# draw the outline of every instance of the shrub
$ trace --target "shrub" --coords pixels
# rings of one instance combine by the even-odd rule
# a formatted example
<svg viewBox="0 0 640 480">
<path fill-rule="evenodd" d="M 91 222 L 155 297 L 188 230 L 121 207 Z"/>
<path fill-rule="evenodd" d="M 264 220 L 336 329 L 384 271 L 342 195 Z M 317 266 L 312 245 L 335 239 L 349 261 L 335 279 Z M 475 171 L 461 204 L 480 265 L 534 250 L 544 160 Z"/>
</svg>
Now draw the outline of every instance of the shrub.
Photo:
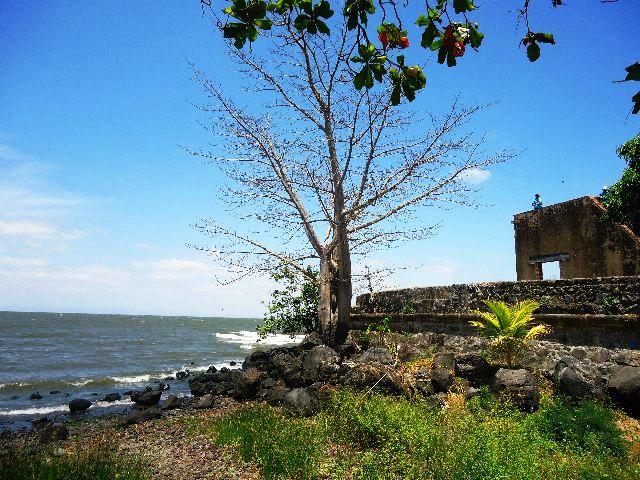
<svg viewBox="0 0 640 480">
<path fill-rule="evenodd" d="M 61 455 L 53 455 L 51 451 L 44 449 L 32 450 L 15 448 L 0 455 L 0 479 L 5 480 L 141 480 L 151 478 L 148 471 L 139 459 L 118 453 L 115 446 L 107 444 L 91 444 L 76 447 L 72 452 Z"/>
<path fill-rule="evenodd" d="M 564 399 L 556 399 L 555 401 L 542 406 L 538 411 L 527 419 L 545 438 L 564 445 L 569 451 L 592 452 L 599 452 L 621 457 L 626 454 L 626 448 L 619 429 L 616 424 L 614 412 L 592 401 L 587 401 L 576 404 Z"/>
<path fill-rule="evenodd" d="M 532 314 L 539 306 L 538 302 L 530 301 L 519 302 L 511 307 L 501 301 L 484 301 L 491 312 L 475 312 L 482 317 L 479 321 L 470 321 L 471 325 L 476 328 L 479 334 L 490 339 L 492 348 L 495 354 L 503 356 L 509 369 L 513 366 L 513 362 L 530 341 L 548 332 L 548 327 L 541 325 L 531 325 L 533 318 Z"/>
<path fill-rule="evenodd" d="M 319 296 L 318 281 L 318 272 L 309 266 L 303 274 L 283 264 L 280 268 L 271 273 L 272 279 L 284 285 L 280 288 L 273 291 L 271 300 L 267 305 L 267 311 L 262 324 L 256 328 L 261 337 L 278 332 L 292 336 L 303 333 L 310 333 L 318 328 L 318 314 L 317 309 Z"/>
</svg>

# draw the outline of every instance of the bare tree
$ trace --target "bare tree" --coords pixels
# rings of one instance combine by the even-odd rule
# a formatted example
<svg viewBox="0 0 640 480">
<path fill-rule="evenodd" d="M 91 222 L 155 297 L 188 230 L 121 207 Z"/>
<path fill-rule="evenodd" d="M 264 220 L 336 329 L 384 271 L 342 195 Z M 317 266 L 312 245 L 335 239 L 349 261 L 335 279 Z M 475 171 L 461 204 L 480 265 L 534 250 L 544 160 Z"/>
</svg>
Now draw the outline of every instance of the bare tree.
<svg viewBox="0 0 640 480">
<path fill-rule="evenodd" d="M 470 117 L 482 107 L 465 108 L 457 102 L 442 117 L 428 116 L 432 127 L 424 129 L 421 120 L 401 106 L 393 107 L 387 92 L 353 89 L 350 60 L 355 43 L 346 27 L 328 37 L 301 32 L 285 17 L 277 32 L 268 36 L 273 48 L 265 55 L 229 48 L 252 90 L 243 105 L 237 105 L 200 71 L 193 69 L 211 102 L 201 108 L 211 116 L 207 127 L 216 139 L 210 149 L 191 152 L 206 158 L 223 171 L 232 184 L 224 195 L 235 218 L 244 221 L 234 230 L 215 220 L 201 220 L 196 227 L 216 240 L 214 246 L 202 247 L 230 267 L 235 279 L 267 271 L 283 263 L 303 273 L 309 261 L 320 261 L 318 321 L 325 341 L 336 344 L 344 340 L 349 328 L 352 297 L 352 255 L 366 255 L 377 248 L 387 248 L 396 241 L 423 238 L 433 230 L 434 224 L 421 225 L 425 207 L 471 204 L 472 186 L 465 180 L 468 175 L 511 157 L 507 151 L 488 156 L 479 151 L 482 144 L 465 126 Z M 256 98 L 267 105 L 255 105 Z"/>
</svg>

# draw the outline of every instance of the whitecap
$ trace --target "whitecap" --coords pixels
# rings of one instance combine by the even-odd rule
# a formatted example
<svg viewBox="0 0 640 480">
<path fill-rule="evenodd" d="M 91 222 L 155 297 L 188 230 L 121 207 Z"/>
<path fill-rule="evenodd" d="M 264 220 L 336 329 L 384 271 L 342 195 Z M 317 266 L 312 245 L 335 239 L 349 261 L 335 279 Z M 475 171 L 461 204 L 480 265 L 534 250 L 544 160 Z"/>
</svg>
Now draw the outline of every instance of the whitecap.
<svg viewBox="0 0 640 480">
<path fill-rule="evenodd" d="M 109 377 L 114 381 L 119 383 L 132 384 L 149 382 L 152 377 L 149 373 L 144 375 L 124 376 L 117 376 Z"/>
<path fill-rule="evenodd" d="M 242 330 L 242 331 L 223 333 L 216 333 L 216 337 L 227 343 L 236 344 L 240 345 L 240 348 L 250 350 L 260 345 L 278 346 L 292 344 L 301 342 L 304 337 L 303 335 L 299 335 L 292 337 L 282 334 L 277 334 L 269 335 L 265 338 L 260 338 L 257 332 L 253 331 Z"/>
</svg>

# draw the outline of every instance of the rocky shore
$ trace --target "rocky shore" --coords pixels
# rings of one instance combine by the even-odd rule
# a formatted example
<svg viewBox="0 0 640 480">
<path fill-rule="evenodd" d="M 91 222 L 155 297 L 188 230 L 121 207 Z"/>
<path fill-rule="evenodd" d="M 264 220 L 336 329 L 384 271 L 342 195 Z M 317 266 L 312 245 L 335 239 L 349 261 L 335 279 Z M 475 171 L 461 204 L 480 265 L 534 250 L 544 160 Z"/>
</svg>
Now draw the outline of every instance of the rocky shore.
<svg viewBox="0 0 640 480">
<path fill-rule="evenodd" d="M 128 413 L 81 421 L 63 422 L 46 418 L 38 419 L 30 431 L 6 432 L 0 436 L 0 450 L 19 443 L 35 446 L 45 444 L 66 448 L 75 443 L 105 437 L 116 441 L 124 451 L 143 455 L 154 471 L 154 478 L 210 478 L 217 468 L 233 473 L 218 478 L 257 478 L 257 473 L 249 467 L 237 465 L 228 452 L 212 444 L 211 438 L 195 438 L 185 434 L 189 422 L 221 416 L 245 402 L 265 402 L 300 416 L 313 416 L 336 388 L 381 392 L 413 398 L 422 397 L 434 408 L 444 407 L 451 392 L 470 398 L 488 389 L 511 402 L 524 412 L 537 410 L 543 392 L 548 391 L 577 399 L 597 399 L 620 408 L 633 417 L 640 418 L 640 350 L 610 350 L 598 347 L 573 347 L 545 341 L 533 342 L 524 353 L 518 368 L 506 369 L 485 359 L 486 341 L 480 338 L 427 333 L 410 335 L 376 333 L 368 336 L 353 330 L 345 344 L 335 349 L 323 344 L 318 334 L 308 335 L 300 345 L 254 352 L 246 358 L 239 369 L 210 367 L 206 372 L 181 372 L 174 380 L 187 382 L 193 396 L 181 397 L 171 394 L 161 400 L 162 392 L 168 387 L 164 383 L 138 391 L 126 392 L 135 406 Z M 92 403 L 82 399 L 73 399 L 69 404 L 70 411 L 79 419 Z"/>
</svg>

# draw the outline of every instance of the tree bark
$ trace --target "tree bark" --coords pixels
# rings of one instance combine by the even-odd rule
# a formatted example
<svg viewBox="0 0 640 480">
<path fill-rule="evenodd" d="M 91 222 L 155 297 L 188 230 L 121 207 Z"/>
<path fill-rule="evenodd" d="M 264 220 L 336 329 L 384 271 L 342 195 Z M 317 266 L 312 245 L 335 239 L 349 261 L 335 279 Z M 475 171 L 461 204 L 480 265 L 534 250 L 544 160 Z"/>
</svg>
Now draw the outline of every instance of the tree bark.
<svg viewBox="0 0 640 480">
<path fill-rule="evenodd" d="M 351 263 L 349 247 L 346 238 L 346 229 L 344 229 L 344 241 L 339 242 L 333 250 L 321 256 L 319 284 L 319 299 L 318 310 L 321 333 L 326 344 L 335 346 L 345 342 L 350 326 L 350 314 L 352 295 L 351 272 Z"/>
</svg>

